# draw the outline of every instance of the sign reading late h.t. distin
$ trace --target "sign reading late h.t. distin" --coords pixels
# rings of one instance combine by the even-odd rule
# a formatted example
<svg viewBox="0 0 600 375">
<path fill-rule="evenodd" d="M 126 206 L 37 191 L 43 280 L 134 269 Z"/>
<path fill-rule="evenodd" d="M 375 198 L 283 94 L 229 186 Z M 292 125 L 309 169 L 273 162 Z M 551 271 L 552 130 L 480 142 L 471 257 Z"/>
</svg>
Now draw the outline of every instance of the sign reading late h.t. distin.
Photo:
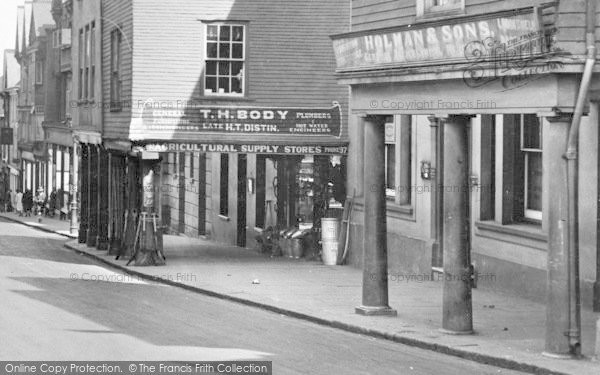
<svg viewBox="0 0 600 375">
<path fill-rule="evenodd" d="M 341 110 L 337 102 L 332 108 L 302 108 L 248 107 L 214 107 L 198 105 L 187 103 L 171 106 L 157 101 L 149 101 L 143 104 L 141 119 L 132 123 L 132 133 L 148 139 L 155 138 L 160 135 L 167 135 L 182 139 L 188 139 L 185 135 L 194 136 L 203 133 L 257 135 L 320 136 L 339 137 L 341 133 Z"/>
<path fill-rule="evenodd" d="M 387 30 L 379 32 L 366 32 L 362 35 L 352 34 L 333 36 L 333 43 L 338 70 L 348 70 L 400 65 L 409 65 L 413 63 L 433 63 L 457 61 L 465 60 L 465 48 L 472 42 L 481 41 L 490 38 L 501 43 L 518 43 L 520 39 L 540 31 L 539 16 L 531 8 L 526 10 L 513 12 L 492 18 L 472 18 L 468 20 L 453 21 L 449 24 L 440 24 L 408 25 L 392 30 Z M 527 51 L 533 53 L 541 53 L 541 46 L 539 51 Z"/>
</svg>

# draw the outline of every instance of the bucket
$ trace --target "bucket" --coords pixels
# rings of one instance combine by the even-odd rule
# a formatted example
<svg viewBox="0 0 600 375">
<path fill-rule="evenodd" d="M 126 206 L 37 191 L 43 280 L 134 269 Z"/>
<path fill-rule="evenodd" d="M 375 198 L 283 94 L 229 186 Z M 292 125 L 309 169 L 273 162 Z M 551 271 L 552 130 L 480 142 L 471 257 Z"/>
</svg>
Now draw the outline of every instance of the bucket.
<svg viewBox="0 0 600 375">
<path fill-rule="evenodd" d="M 290 240 L 291 244 L 291 251 L 292 257 L 297 259 L 301 258 L 304 254 L 304 250 L 303 241 L 301 238 L 295 238 Z"/>
<path fill-rule="evenodd" d="M 336 218 L 322 218 L 321 221 L 322 232 L 321 236 L 324 243 L 338 240 L 339 232 L 339 220 Z"/>
<path fill-rule="evenodd" d="M 325 265 L 333 266 L 337 264 L 338 245 L 338 241 L 326 242 L 324 241 L 322 244 L 322 260 Z"/>
</svg>

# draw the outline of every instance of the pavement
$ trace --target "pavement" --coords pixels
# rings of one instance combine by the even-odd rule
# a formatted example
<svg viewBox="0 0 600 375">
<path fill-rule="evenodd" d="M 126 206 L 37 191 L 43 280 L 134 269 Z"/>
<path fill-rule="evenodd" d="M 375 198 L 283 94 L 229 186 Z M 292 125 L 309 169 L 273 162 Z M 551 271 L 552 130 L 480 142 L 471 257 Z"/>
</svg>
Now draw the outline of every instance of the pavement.
<svg viewBox="0 0 600 375">
<path fill-rule="evenodd" d="M 466 336 L 448 335 L 440 332 L 442 317 L 442 281 L 426 280 L 424 275 L 390 274 L 389 291 L 390 306 L 398 311 L 398 317 L 367 317 L 355 314 L 354 308 L 361 303 L 362 270 L 347 266 L 324 266 L 321 262 L 283 258 L 270 258 L 253 250 L 220 245 L 206 240 L 179 236 L 164 236 L 164 246 L 167 264 L 159 267 L 144 267 L 126 266 L 127 259 L 116 260 L 104 251 L 99 251 L 71 240 L 65 246 L 139 278 L 164 283 L 207 295 L 264 309 L 346 331 L 368 335 L 500 367 L 538 374 L 600 374 L 600 363 L 592 358 L 595 351 L 596 320 L 600 319 L 600 314 L 586 310 L 582 311 L 582 345 L 584 358 L 575 360 L 551 358 L 543 355 L 546 311 L 545 305 L 517 297 L 479 289 L 473 289 L 473 310 L 475 334 Z M 53 231 L 68 237 L 68 222 L 45 218 L 40 222 L 3 212 L 0 216 L 46 231 Z"/>
</svg>

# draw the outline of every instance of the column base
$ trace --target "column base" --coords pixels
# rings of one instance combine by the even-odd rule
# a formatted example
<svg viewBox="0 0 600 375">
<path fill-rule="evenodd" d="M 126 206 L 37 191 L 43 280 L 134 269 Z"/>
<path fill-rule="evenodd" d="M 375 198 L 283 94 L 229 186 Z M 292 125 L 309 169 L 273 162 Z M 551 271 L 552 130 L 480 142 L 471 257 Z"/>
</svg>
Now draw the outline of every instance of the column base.
<svg viewBox="0 0 600 375">
<path fill-rule="evenodd" d="M 545 358 L 546 357 L 554 359 L 562 359 L 567 360 L 572 359 L 576 359 L 581 358 L 577 356 L 572 354 L 556 353 L 549 352 L 545 351 L 543 351 L 542 354 Z"/>
<path fill-rule="evenodd" d="M 109 242 L 107 238 L 102 238 L 98 237 L 96 241 L 98 250 L 104 251 L 108 250 L 109 246 Z"/>
<path fill-rule="evenodd" d="M 461 331 L 447 330 L 449 329 L 440 328 L 438 331 L 444 334 L 450 335 L 454 335 L 458 336 L 463 335 L 471 335 L 475 333 L 474 330 Z"/>
<path fill-rule="evenodd" d="M 355 308 L 355 313 L 359 315 L 368 316 L 397 316 L 397 311 L 388 306 L 379 307 L 365 306 L 359 306 Z"/>
</svg>

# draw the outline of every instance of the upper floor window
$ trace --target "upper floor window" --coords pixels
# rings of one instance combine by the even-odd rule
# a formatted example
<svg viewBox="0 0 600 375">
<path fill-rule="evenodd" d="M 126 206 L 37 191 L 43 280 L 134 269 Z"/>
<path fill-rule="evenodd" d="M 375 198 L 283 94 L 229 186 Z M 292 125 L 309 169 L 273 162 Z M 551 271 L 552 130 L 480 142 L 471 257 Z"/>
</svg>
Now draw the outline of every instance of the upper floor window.
<svg viewBox="0 0 600 375">
<path fill-rule="evenodd" d="M 122 34 L 120 29 L 116 28 L 111 33 L 111 49 L 110 72 L 110 106 L 112 111 L 117 111 L 122 109 L 121 103 L 122 97 L 122 83 L 121 76 L 122 72 L 121 67 L 122 60 L 121 55 Z"/>
<path fill-rule="evenodd" d="M 217 95 L 240 96 L 244 94 L 245 47 L 245 25 L 221 24 L 208 24 L 206 27 L 206 52 L 204 93 L 207 95 Z"/>
<path fill-rule="evenodd" d="M 79 99 L 93 99 L 95 91 L 95 54 L 96 32 L 95 23 L 94 21 L 79 30 L 79 52 L 78 54 L 79 58 L 78 63 L 79 67 L 78 72 L 79 77 L 78 92 Z"/>
<path fill-rule="evenodd" d="M 442 16 L 448 13 L 458 13 L 464 11 L 464 0 L 417 0 L 416 7 L 417 5 L 417 16 L 420 17 L 428 16 L 433 17 L 438 16 Z"/>
<path fill-rule="evenodd" d="M 37 60 L 35 64 L 35 82 L 38 86 L 39 85 L 43 84 L 44 74 L 44 66 L 43 61 L 39 60 Z"/>
</svg>

